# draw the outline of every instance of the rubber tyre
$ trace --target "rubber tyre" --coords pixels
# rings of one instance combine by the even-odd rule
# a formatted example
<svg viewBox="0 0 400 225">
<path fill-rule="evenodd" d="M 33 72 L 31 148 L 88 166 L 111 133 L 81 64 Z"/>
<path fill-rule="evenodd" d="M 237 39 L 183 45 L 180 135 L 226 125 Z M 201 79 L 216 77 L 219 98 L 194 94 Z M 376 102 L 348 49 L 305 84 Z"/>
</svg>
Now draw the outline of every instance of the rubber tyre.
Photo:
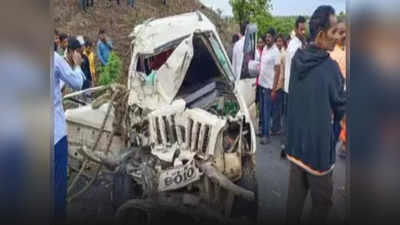
<svg viewBox="0 0 400 225">
<path fill-rule="evenodd" d="M 232 215 L 235 217 L 245 217 L 253 224 L 257 224 L 258 210 L 258 188 L 256 176 L 256 166 L 253 162 L 251 156 L 245 156 L 242 160 L 242 177 L 236 184 L 240 186 L 255 193 L 255 200 L 251 201 L 242 198 L 236 197 L 233 207 Z"/>
</svg>

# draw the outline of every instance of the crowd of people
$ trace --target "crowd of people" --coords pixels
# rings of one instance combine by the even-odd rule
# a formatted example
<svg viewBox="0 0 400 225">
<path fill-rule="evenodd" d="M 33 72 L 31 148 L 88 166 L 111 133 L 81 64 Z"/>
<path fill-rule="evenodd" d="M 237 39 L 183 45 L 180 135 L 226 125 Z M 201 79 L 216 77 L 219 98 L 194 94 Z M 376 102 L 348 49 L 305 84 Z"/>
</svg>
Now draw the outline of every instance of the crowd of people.
<svg viewBox="0 0 400 225">
<path fill-rule="evenodd" d="M 62 33 L 55 29 L 54 38 L 54 51 L 60 56 L 72 67 L 75 65 L 71 55 L 71 51 L 77 51 L 81 55 L 82 59 L 82 63 L 81 68 L 84 74 L 84 83 L 81 89 L 85 89 L 96 86 L 98 81 L 98 76 L 96 73 L 96 55 L 101 66 L 106 66 L 113 48 L 111 39 L 106 35 L 106 31 L 104 29 L 100 29 L 98 34 L 97 47 L 96 45 L 97 50 L 95 54 L 95 48 L 93 42 L 88 37 L 84 36 L 72 36 Z M 69 46 L 73 43 L 79 43 L 79 49 L 70 49 Z M 61 87 L 64 87 L 64 82 L 61 82 Z"/>
<path fill-rule="evenodd" d="M 254 60 L 248 60 L 243 56 L 246 33 L 247 21 L 240 25 L 240 34 L 233 36 L 232 64 L 234 73 L 238 76 L 242 76 L 247 72 L 244 68 L 251 63 L 257 62 L 256 99 L 258 105 L 260 145 L 267 147 L 271 142 L 271 136 L 281 135 L 281 157 L 290 160 L 290 174 L 287 207 L 287 214 L 288 224 L 300 224 L 301 217 L 306 195 L 311 191 L 313 224 L 323 224 L 332 205 L 332 195 L 333 191 L 332 172 L 335 164 L 337 148 L 341 148 L 338 155 L 345 157 L 346 132 L 344 119 L 346 98 L 345 94 L 346 54 L 344 47 L 346 35 L 346 26 L 344 21 L 338 21 L 333 8 L 325 5 L 317 8 L 308 22 L 309 35 L 306 35 L 307 27 L 307 20 L 301 16 L 296 19 L 294 31 L 289 38 L 277 33 L 272 27 L 258 39 Z"/>
</svg>

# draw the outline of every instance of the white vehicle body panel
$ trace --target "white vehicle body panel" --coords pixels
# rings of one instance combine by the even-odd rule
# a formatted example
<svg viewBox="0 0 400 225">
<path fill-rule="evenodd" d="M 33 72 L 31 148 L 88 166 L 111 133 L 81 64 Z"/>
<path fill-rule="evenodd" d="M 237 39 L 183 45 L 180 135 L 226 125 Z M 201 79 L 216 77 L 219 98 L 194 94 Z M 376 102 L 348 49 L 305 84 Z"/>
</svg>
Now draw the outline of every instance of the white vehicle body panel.
<svg viewBox="0 0 400 225">
<path fill-rule="evenodd" d="M 186 66 L 182 67 L 182 63 L 188 66 L 190 63 L 191 56 L 188 61 L 185 55 L 193 56 L 193 45 L 188 44 L 192 38 L 193 34 L 207 32 L 212 34 L 220 48 L 221 54 L 217 57 L 224 57 L 224 62 L 219 61 L 221 68 L 228 68 L 224 76 L 234 84 L 234 93 L 239 102 L 240 110 L 240 115 L 244 116 L 246 121 L 250 121 L 251 130 L 254 131 L 255 115 L 255 79 L 244 80 L 244 81 L 239 80 L 233 75 L 231 62 L 229 61 L 221 40 L 217 32 L 215 27 L 206 16 L 199 12 L 194 12 L 160 19 L 147 21 L 142 24 L 135 27 L 134 31 L 129 35 L 133 38 L 132 45 L 132 58 L 129 70 L 128 85 L 131 92 L 128 103 L 131 105 L 135 104 L 142 107 L 154 110 L 162 108 L 172 102 L 182 82 L 184 73 L 180 73 L 178 69 L 187 70 Z M 184 40 L 174 51 L 171 55 L 166 64 L 161 67 L 158 73 L 164 70 L 169 74 L 160 78 L 156 78 L 156 87 L 144 85 L 146 74 L 136 71 L 139 56 L 147 55 L 151 56 L 161 52 L 162 46 L 168 46 L 168 44 L 177 40 Z M 256 138 L 254 132 L 251 132 L 251 151 L 255 153 L 256 145 Z"/>
<path fill-rule="evenodd" d="M 233 75 L 231 63 L 215 28 L 208 18 L 199 12 L 194 12 L 145 22 L 135 27 L 131 35 L 133 39 L 132 46 L 132 57 L 128 74 L 128 89 L 130 93 L 128 101 L 129 106 L 135 105 L 152 112 L 147 115 L 149 122 L 150 141 L 152 145 L 152 154 L 166 161 L 179 165 L 180 161 L 172 157 L 178 147 L 192 158 L 193 154 L 205 160 L 214 154 L 217 139 L 227 122 L 226 118 L 219 117 L 200 108 L 186 109 L 186 104 L 184 100 L 176 98 L 194 54 L 193 37 L 198 34 L 208 34 L 202 39 L 207 38 L 209 51 L 215 51 L 214 60 L 217 65 L 222 76 L 234 87 L 233 93 L 239 105 L 239 111 L 236 115 L 236 119 L 244 117 L 249 124 L 251 142 L 250 151 L 255 154 L 256 148 L 256 138 L 254 130 L 255 102 L 255 92 L 252 88 L 256 79 L 240 81 Z M 92 109 L 91 105 L 66 111 L 67 122 L 88 125 L 99 130 L 105 116 L 108 103 L 97 109 Z M 170 43 L 174 43 L 174 50 L 166 61 L 157 72 L 153 83 L 149 85 L 146 74 L 136 71 L 139 56 L 150 56 L 161 53 Z M 168 143 L 171 133 L 171 127 L 167 125 L 175 123 L 177 140 L 173 143 Z M 112 132 L 113 112 L 106 124 L 106 130 Z M 168 190 L 180 187 L 180 185 L 174 185 L 167 187 L 158 187 L 162 190 Z M 170 171 L 163 177 L 168 177 L 172 173 L 176 175 L 178 171 Z M 163 150 L 160 146 L 164 146 Z"/>
<path fill-rule="evenodd" d="M 156 50 L 157 48 L 175 40 L 177 40 L 190 35 L 196 32 L 212 31 L 216 32 L 215 25 L 209 21 L 209 19 L 200 12 L 195 12 L 193 13 L 187 13 L 153 20 L 151 19 L 141 24 L 136 26 L 130 36 L 133 39 L 132 44 L 135 52 L 139 52 L 142 54 L 156 54 Z"/>
<path fill-rule="evenodd" d="M 157 89 L 160 94 L 163 98 L 167 104 L 170 104 L 177 93 L 184 79 L 192 58 L 193 56 L 193 45 L 192 41 L 193 35 L 185 39 L 174 51 L 163 66 L 158 70 L 157 74 L 161 74 L 160 76 L 156 76 L 156 83 Z"/>
</svg>

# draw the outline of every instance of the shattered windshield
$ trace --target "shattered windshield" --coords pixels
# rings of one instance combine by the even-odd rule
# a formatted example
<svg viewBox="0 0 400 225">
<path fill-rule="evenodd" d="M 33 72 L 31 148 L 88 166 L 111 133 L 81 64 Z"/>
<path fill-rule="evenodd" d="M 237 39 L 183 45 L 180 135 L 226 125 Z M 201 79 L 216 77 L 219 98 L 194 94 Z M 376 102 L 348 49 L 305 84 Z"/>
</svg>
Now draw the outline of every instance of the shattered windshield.
<svg viewBox="0 0 400 225">
<path fill-rule="evenodd" d="M 233 73 L 229 64 L 229 60 L 224 53 L 214 36 L 210 36 L 209 39 L 213 50 L 217 57 L 217 59 L 225 73 L 226 74 L 227 74 L 230 80 L 233 81 L 235 80 L 235 77 Z"/>
</svg>

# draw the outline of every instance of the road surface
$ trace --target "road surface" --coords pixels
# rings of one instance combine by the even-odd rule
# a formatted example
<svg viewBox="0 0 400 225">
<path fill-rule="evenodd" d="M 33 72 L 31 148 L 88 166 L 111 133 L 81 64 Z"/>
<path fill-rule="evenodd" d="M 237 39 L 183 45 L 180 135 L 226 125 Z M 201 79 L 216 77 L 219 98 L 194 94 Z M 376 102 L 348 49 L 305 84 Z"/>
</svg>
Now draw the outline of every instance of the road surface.
<svg viewBox="0 0 400 225">
<path fill-rule="evenodd" d="M 287 194 L 288 190 L 289 172 L 289 161 L 285 159 L 280 159 L 280 137 L 272 137 L 272 143 L 268 145 L 260 145 L 258 142 L 256 161 L 257 162 L 256 173 L 258 182 L 259 204 L 259 224 L 285 224 L 286 206 Z M 345 160 L 338 157 L 333 174 L 334 187 L 333 202 L 334 205 L 328 220 L 330 224 L 344 224 L 345 212 Z M 307 221 L 308 215 L 311 211 L 311 204 L 310 197 L 308 194 L 303 215 L 303 220 Z"/>
</svg>

